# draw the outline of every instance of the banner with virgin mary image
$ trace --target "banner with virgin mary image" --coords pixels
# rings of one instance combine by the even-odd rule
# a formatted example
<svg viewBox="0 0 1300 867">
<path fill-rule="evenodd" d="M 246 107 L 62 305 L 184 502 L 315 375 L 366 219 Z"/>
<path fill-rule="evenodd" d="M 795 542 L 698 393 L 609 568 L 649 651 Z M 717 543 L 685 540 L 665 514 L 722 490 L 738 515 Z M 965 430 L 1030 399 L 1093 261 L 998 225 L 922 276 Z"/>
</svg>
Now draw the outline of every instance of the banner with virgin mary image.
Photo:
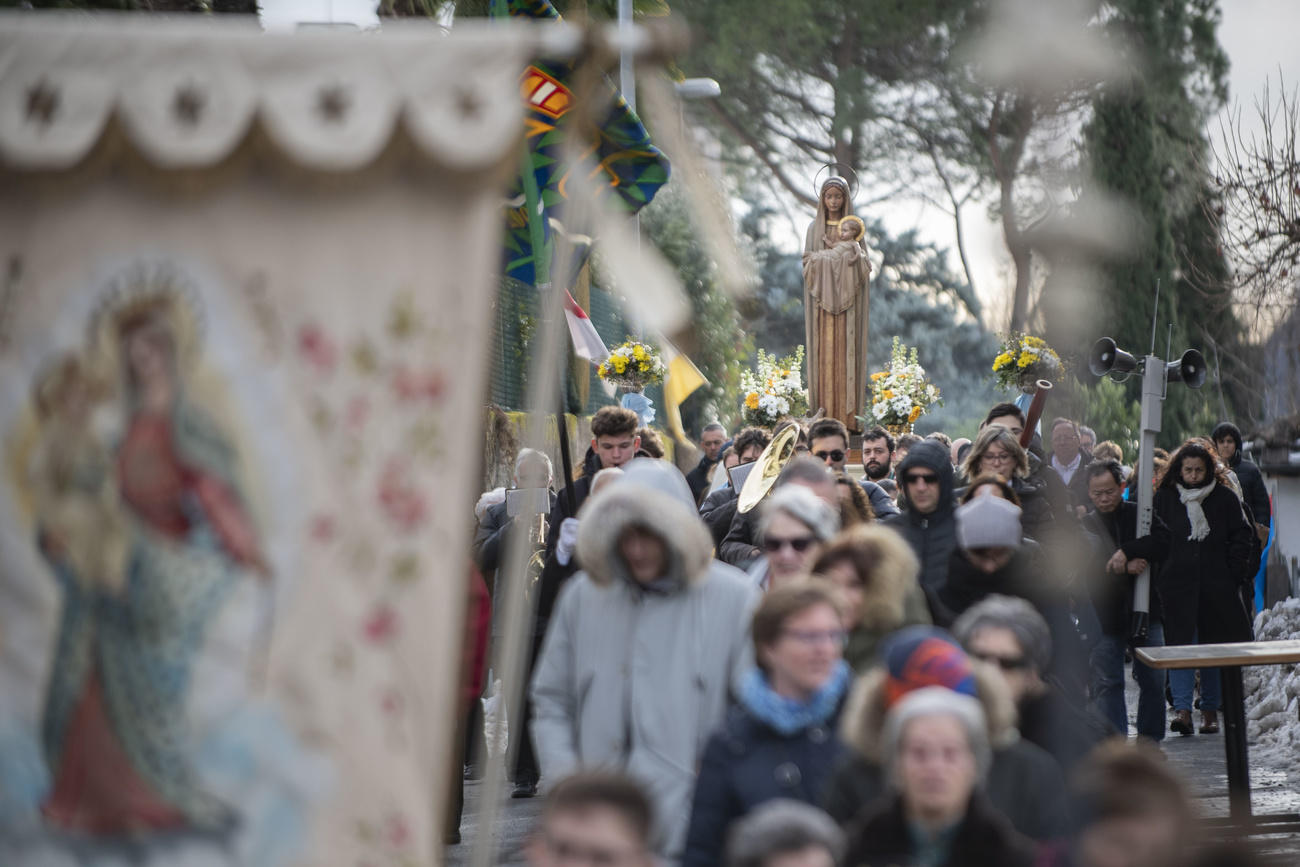
<svg viewBox="0 0 1300 867">
<path fill-rule="evenodd" d="M 12 15 L 0 21 L 0 470 L 0 865 L 394 865 L 439 863 L 448 814 L 453 736 L 459 715 L 469 536 L 477 487 L 490 312 L 500 245 L 500 198 L 522 154 L 518 78 L 533 50 L 523 30 L 269 37 L 243 26 Z"/>
</svg>

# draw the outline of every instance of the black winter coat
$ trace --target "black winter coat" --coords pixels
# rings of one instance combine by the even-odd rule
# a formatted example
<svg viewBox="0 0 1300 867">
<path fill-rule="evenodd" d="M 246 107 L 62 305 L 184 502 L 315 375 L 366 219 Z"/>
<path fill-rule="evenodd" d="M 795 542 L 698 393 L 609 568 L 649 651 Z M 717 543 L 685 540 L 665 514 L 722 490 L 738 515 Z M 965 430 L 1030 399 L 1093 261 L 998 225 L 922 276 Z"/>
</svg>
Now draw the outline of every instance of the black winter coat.
<svg viewBox="0 0 1300 867">
<path fill-rule="evenodd" d="M 1089 592 L 1101 629 L 1105 634 L 1127 638 L 1131 627 L 1134 585 L 1137 576 L 1112 574 L 1106 570 L 1106 564 L 1116 549 L 1137 538 L 1138 506 L 1133 502 L 1121 501 L 1116 510 L 1108 514 L 1091 511 L 1084 517 L 1083 526 L 1096 540 L 1096 561 L 1090 571 Z M 1150 620 L 1163 619 L 1159 596 L 1153 582 L 1149 603 Z M 1159 575 L 1160 563 L 1151 563 L 1152 576 Z M 1153 520 L 1158 520 L 1158 516 L 1153 514 Z"/>
<path fill-rule="evenodd" d="M 1020 597 L 1030 602 L 1046 620 L 1053 638 L 1053 654 L 1050 672 L 1073 693 L 1081 692 L 1087 685 L 1090 648 L 1075 626 L 1073 615 L 1077 615 L 1081 623 L 1093 623 L 1090 600 L 1082 596 L 1072 599 L 1064 587 L 1057 586 L 1058 578 L 1042 557 L 1039 545 L 1025 541 L 1005 567 L 991 574 L 978 570 L 959 549 L 952 554 L 946 583 L 937 590 L 936 596 L 942 610 L 935 623 L 947 627 L 965 611 L 989 595 L 1000 594 Z"/>
<path fill-rule="evenodd" d="M 1004 748 L 994 750 L 984 791 L 992 804 L 1022 834 L 1035 840 L 1048 840 L 1063 836 L 1070 831 L 1070 819 L 1064 778 L 1058 763 L 1040 747 L 1021 739 Z M 887 792 L 881 770 L 858 752 L 845 752 L 828 785 L 822 801 L 823 809 L 842 826 L 848 826 L 862 810 Z"/>
<path fill-rule="evenodd" d="M 973 797 L 952 841 L 949 857 L 943 862 L 943 867 L 1032 867 L 1038 850 L 1033 841 L 1018 833 L 1009 823 L 978 791 Z M 872 805 L 857 818 L 848 830 L 848 851 L 843 863 L 855 867 L 903 867 L 916 864 L 915 848 L 899 795 Z"/>
<path fill-rule="evenodd" d="M 738 496 L 733 488 L 726 486 L 707 495 L 699 509 L 700 517 L 708 528 L 713 539 L 715 552 L 720 552 L 722 543 L 729 531 L 737 510 Z"/>
<path fill-rule="evenodd" d="M 755 508 L 745 514 L 735 510 L 729 529 L 717 551 L 717 558 L 745 572 L 763 554 L 756 544 L 759 508 Z"/>
<path fill-rule="evenodd" d="M 471 549 L 471 556 L 487 582 L 493 582 L 493 575 L 499 567 L 505 539 L 514 520 L 507 514 L 507 504 L 503 502 L 489 507 L 484 511 L 483 517 L 477 526 Z M 552 490 L 549 494 L 550 511 L 554 511 L 556 504 L 556 495 Z"/>
<path fill-rule="evenodd" d="M 700 503 L 702 495 L 706 492 L 709 486 L 708 472 L 718 461 L 711 460 L 706 456 L 702 456 L 698 464 L 684 476 L 691 491 L 692 496 L 697 504 Z"/>
<path fill-rule="evenodd" d="M 1271 507 L 1266 487 L 1259 469 L 1253 462 L 1244 459 L 1238 450 L 1229 463 L 1231 468 L 1235 473 L 1241 486 L 1243 499 L 1248 507 L 1255 522 L 1267 526 L 1271 526 Z"/>
<path fill-rule="evenodd" d="M 1091 458 L 1087 453 L 1079 450 L 1080 462 L 1067 485 L 1052 463 L 1053 458 L 1050 453 L 1044 460 L 1044 473 L 1049 473 L 1061 484 L 1057 492 L 1059 498 L 1063 493 L 1064 500 L 1062 505 L 1071 510 L 1078 506 L 1089 507 L 1088 482 L 1086 467 L 1091 462 Z M 1064 517 L 1058 513 L 1058 519 Z"/>
<path fill-rule="evenodd" d="M 835 733 L 839 711 L 827 722 L 786 737 L 740 707 L 732 707 L 722 728 L 710 737 L 702 758 L 681 867 L 711 867 L 722 864 L 727 831 L 731 823 L 766 801 L 782 797 L 817 805 L 835 766 L 846 749 Z"/>
<path fill-rule="evenodd" d="M 575 557 L 571 558 L 568 564 L 560 564 L 556 556 L 560 525 L 565 518 L 575 517 L 589 495 L 592 480 L 601 467 L 598 457 L 590 447 L 585 456 L 581 475 L 572 484 L 574 502 L 570 504 L 567 489 L 561 485 L 554 501 L 549 518 L 543 570 L 538 582 L 538 595 L 536 611 L 537 636 L 543 633 L 563 584 L 580 569 Z"/>
<path fill-rule="evenodd" d="M 1166 645 L 1252 641 L 1253 629 L 1239 590 L 1252 578 L 1250 567 L 1253 529 L 1247 525 L 1242 506 L 1232 489 L 1217 484 L 1201 505 L 1211 530 L 1207 537 L 1199 542 L 1190 539 L 1191 523 L 1176 487 L 1161 487 L 1155 494 L 1154 511 L 1160 520 L 1154 522 L 1151 534 L 1121 546 L 1127 558 L 1139 557 L 1163 563 L 1155 583 L 1163 605 Z"/>
<path fill-rule="evenodd" d="M 1020 718 L 1018 727 L 1023 738 L 1044 750 L 1054 758 L 1067 776 L 1071 775 L 1078 764 L 1103 740 L 1114 733 L 1109 723 L 1096 714 L 1094 709 L 1068 701 L 1054 685 L 1049 684 L 1047 692 L 1024 701 L 1018 707 Z"/>
<path fill-rule="evenodd" d="M 900 489 L 899 505 L 903 508 L 900 514 L 887 516 L 880 523 L 899 532 L 909 544 L 918 558 L 921 566 L 919 579 L 923 589 L 930 591 L 942 585 L 946 579 L 950 554 L 956 549 L 956 527 L 954 513 L 954 474 L 947 451 L 937 442 L 923 441 L 912 448 L 895 471 Z M 907 504 L 904 478 L 911 469 L 930 469 L 938 475 L 940 486 L 940 496 L 937 508 L 929 514 L 919 514 Z"/>
</svg>

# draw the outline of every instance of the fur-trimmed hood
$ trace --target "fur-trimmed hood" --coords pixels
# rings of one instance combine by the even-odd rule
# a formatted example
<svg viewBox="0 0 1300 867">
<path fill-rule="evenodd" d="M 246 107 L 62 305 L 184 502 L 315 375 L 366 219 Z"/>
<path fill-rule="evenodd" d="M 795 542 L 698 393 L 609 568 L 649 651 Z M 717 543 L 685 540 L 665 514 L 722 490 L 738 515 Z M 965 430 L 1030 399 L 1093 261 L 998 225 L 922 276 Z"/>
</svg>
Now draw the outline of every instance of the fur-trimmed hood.
<svg viewBox="0 0 1300 867">
<path fill-rule="evenodd" d="M 667 461 L 639 457 L 624 467 L 624 475 L 585 503 L 579 513 L 579 527 L 576 554 L 580 565 L 594 583 L 604 586 L 618 580 L 630 580 L 624 561 L 618 551 L 618 541 L 628 528 L 639 527 L 661 538 L 668 548 L 668 571 L 665 577 L 679 586 L 686 586 L 704 578 L 712 556 L 713 540 L 697 513 L 688 485 L 680 472 Z"/>
<path fill-rule="evenodd" d="M 885 757 L 880 754 L 886 712 L 884 690 L 886 671 L 878 666 L 857 679 L 849 695 L 840 720 L 840 737 L 843 742 L 874 764 L 883 765 Z M 995 750 L 1011 745 L 1019 738 L 1015 706 L 1001 675 L 986 663 L 972 659 L 971 664 L 975 679 L 978 698 L 984 708 L 988 727 L 990 744 Z"/>
<path fill-rule="evenodd" d="M 874 544 L 875 563 L 863 588 L 859 627 L 876 632 L 888 633 L 901 627 L 905 622 L 908 595 L 919 590 L 919 563 L 907 541 L 891 529 L 873 527 L 859 532 L 864 539 L 870 539 Z"/>
</svg>

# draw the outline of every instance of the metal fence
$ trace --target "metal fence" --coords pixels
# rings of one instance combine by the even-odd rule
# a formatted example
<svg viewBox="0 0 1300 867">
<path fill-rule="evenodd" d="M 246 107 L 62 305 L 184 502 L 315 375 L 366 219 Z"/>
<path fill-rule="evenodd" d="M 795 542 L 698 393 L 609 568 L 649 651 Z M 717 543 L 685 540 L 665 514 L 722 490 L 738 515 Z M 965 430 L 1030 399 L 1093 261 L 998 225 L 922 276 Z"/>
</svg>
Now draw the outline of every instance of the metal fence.
<svg viewBox="0 0 1300 867">
<path fill-rule="evenodd" d="M 532 340 L 539 322 L 539 297 L 535 287 L 507 278 L 501 280 L 496 303 L 493 340 L 490 348 L 492 367 L 489 394 L 489 401 L 508 410 L 525 410 L 528 368 Z M 628 336 L 630 329 L 621 311 L 621 305 L 615 297 L 597 286 L 592 286 L 588 314 L 596 329 L 608 346 L 615 346 Z M 593 366 L 588 365 L 588 399 L 581 406 L 570 366 L 570 373 L 566 381 L 567 409 L 575 414 L 590 415 L 602 406 L 617 401 L 606 394 Z M 659 410 L 657 422 L 663 422 L 662 386 L 652 386 L 645 392 Z"/>
</svg>

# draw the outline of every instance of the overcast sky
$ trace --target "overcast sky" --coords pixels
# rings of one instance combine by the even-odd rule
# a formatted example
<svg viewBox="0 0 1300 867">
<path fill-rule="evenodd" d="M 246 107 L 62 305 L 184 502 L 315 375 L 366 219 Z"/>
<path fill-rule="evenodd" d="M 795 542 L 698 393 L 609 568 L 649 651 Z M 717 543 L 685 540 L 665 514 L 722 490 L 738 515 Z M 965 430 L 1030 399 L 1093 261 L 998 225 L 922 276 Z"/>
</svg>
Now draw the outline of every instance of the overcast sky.
<svg viewBox="0 0 1300 867">
<path fill-rule="evenodd" d="M 1276 93 L 1279 71 L 1291 89 L 1300 84 L 1300 52 L 1295 45 L 1300 29 L 1300 0 L 1220 0 L 1223 16 L 1219 37 L 1230 59 L 1230 102 L 1222 117 L 1240 103 L 1244 121 L 1254 121 L 1254 103 L 1269 81 Z M 964 210 L 968 247 L 977 288 L 990 315 L 988 324 L 996 328 L 1004 324 L 1009 288 L 1013 280 L 999 225 L 987 218 L 987 204 L 977 204 Z M 368 27 L 378 25 L 375 0 L 262 0 L 262 19 L 268 30 L 289 31 L 299 22 L 346 22 Z M 869 209 L 873 215 L 881 217 L 894 233 L 916 227 L 925 238 L 951 250 L 950 263 L 955 270 L 960 267 L 955 251 L 952 221 L 946 214 L 924 204 L 901 202 Z M 792 250 L 801 247 L 806 220 L 793 213 L 790 220 L 777 223 L 778 241 Z M 1211 136 L 1219 135 L 1219 122 L 1214 120 L 1208 131 Z"/>
<path fill-rule="evenodd" d="M 1300 32 L 1300 0 L 1219 0 L 1223 13 L 1219 39 L 1230 59 L 1229 104 L 1221 114 L 1223 118 L 1240 102 L 1244 122 L 1255 121 L 1254 103 L 1268 82 L 1277 94 L 1279 69 L 1290 90 L 1300 85 L 1300 51 L 1296 47 L 1296 37 Z M 999 315 L 986 323 L 995 328 L 1004 327 L 1013 277 L 999 225 L 986 219 L 987 207 L 982 204 L 964 209 L 970 257 L 978 291 L 989 313 Z M 921 204 L 888 208 L 880 214 L 894 232 L 916 227 L 925 237 L 951 249 L 950 264 L 957 270 L 961 265 L 956 255 L 951 218 Z M 1215 118 L 1207 131 L 1213 137 L 1219 136 L 1219 121 Z"/>
</svg>

